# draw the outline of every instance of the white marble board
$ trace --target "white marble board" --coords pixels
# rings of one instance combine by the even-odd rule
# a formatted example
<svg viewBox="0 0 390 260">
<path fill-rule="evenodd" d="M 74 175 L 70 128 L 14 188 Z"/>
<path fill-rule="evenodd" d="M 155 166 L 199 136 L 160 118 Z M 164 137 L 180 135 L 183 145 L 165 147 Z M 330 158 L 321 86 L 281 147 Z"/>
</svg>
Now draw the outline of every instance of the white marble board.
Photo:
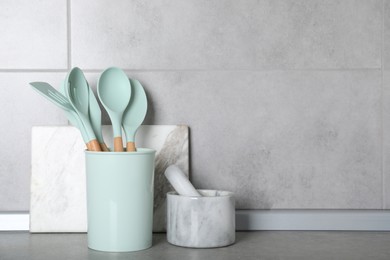
<svg viewBox="0 0 390 260">
<path fill-rule="evenodd" d="M 71 126 L 38 126 L 32 128 L 32 164 L 31 187 L 30 216 L 30 232 L 87 232 L 86 209 L 86 192 L 84 152 L 85 146 L 77 129 Z M 188 176 L 189 166 L 189 150 L 188 127 L 180 125 L 142 125 L 139 130 L 136 137 L 136 143 L 138 147 L 152 148 L 156 150 L 155 169 L 154 214 L 154 222 L 153 231 L 165 231 L 166 215 L 166 192 L 172 189 L 163 175 L 165 168 L 172 164 L 178 165 Z M 112 131 L 110 126 L 103 126 L 103 136 L 108 146 L 112 146 Z"/>
</svg>

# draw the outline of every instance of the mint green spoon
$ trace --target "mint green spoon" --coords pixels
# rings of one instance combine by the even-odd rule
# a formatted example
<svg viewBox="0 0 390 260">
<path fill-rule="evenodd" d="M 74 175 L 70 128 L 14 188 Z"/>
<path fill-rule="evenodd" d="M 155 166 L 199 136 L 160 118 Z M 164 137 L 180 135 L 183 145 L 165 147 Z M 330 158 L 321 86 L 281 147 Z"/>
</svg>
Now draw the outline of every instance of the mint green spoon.
<svg viewBox="0 0 390 260">
<path fill-rule="evenodd" d="M 122 133 L 121 125 L 123 114 L 130 101 L 131 95 L 131 87 L 130 82 L 126 74 L 119 68 L 112 67 L 105 70 L 101 75 L 98 81 L 97 91 L 100 100 L 106 110 L 107 111 L 112 123 L 114 136 L 114 152 L 123 152 Z"/>
<path fill-rule="evenodd" d="M 124 113 L 122 123 L 123 128 L 125 132 L 127 145 L 126 144 L 127 152 L 136 151 L 135 145 L 134 143 L 135 139 L 135 135 L 139 127 L 142 123 L 146 115 L 147 109 L 147 98 L 144 90 L 140 82 L 134 79 L 130 79 L 132 89 L 132 93 L 131 97 L 130 102 Z"/>
<path fill-rule="evenodd" d="M 80 119 L 85 128 L 89 141 L 87 145 L 91 151 L 101 151 L 99 143 L 97 140 L 89 119 L 89 87 L 87 83 L 83 73 L 79 68 L 75 67 L 70 72 L 67 76 L 66 81 L 66 93 L 70 103 L 79 116 Z"/>
</svg>

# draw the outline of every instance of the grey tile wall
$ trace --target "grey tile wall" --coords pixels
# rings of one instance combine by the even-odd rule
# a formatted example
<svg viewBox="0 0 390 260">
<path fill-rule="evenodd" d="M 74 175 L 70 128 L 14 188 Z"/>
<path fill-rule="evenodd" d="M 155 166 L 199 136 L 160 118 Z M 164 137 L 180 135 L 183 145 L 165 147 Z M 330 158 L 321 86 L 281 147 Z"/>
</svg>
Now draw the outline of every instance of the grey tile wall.
<svg viewBox="0 0 390 260">
<path fill-rule="evenodd" d="M 0 153 L 0 210 L 29 210 L 30 129 L 32 125 L 53 125 L 66 123 L 65 115 L 31 90 L 27 83 L 34 80 L 48 81 L 57 87 L 71 66 L 78 66 L 85 70 L 90 83 L 94 86 L 101 70 L 112 65 L 124 68 L 129 76 L 137 78 L 144 84 L 151 104 L 145 124 L 188 124 L 191 130 L 191 177 L 196 187 L 227 189 L 237 193 L 237 208 L 283 208 L 378 209 L 390 207 L 390 141 L 388 116 L 390 109 L 390 74 L 382 67 L 388 67 L 390 59 L 390 0 L 304 0 L 296 1 L 282 0 L 242 1 L 226 0 L 216 1 L 196 0 L 150 1 L 100 0 L 96 1 L 46 0 L 34 1 L 21 0 L 0 2 L 0 24 L 4 27 L 0 44 L 0 82 L 2 89 L 0 118 L 5 125 L 2 129 L 2 145 L 11 149 Z M 110 122 L 104 114 L 104 122 Z M 24 150 L 15 144 L 23 144 Z"/>
<path fill-rule="evenodd" d="M 2 127 L 0 127 L 0 146 L 3 147 L 0 158 L 0 188 L 1 192 L 0 201 L 0 211 L 7 210 L 15 211 L 29 209 L 30 178 L 31 136 L 31 126 L 36 125 L 59 125 L 68 123 L 61 110 L 38 95 L 28 84 L 29 82 L 45 80 L 54 86 L 59 86 L 61 80 L 65 77 L 65 73 L 41 73 L 19 72 L 15 73 L 9 72 L 0 72 L 0 86 L 1 90 L 0 101 L 1 105 L 0 120 Z"/>
<path fill-rule="evenodd" d="M 162 0 L 147 2 L 141 0 L 135 1 L 121 0 L 114 3 L 109 0 L 100 0 L 98 5 L 94 0 L 73 1 L 71 14 L 72 28 L 72 64 L 88 69 L 104 68 L 113 64 L 130 69 L 248 69 L 335 68 L 360 68 L 381 67 L 381 23 L 382 1 L 316 0 L 291 1 L 287 0 L 278 1 L 270 0 L 261 1 L 253 0 L 244 1 L 226 0 L 220 1 L 196 0 L 172 0 L 168 3 Z"/>
<path fill-rule="evenodd" d="M 1 30 L 0 53 L 0 69 L 67 69 L 67 64 L 67 0 L 18 0 L 16 1 L 6 0 L 0 2 L 0 22 Z"/>
</svg>

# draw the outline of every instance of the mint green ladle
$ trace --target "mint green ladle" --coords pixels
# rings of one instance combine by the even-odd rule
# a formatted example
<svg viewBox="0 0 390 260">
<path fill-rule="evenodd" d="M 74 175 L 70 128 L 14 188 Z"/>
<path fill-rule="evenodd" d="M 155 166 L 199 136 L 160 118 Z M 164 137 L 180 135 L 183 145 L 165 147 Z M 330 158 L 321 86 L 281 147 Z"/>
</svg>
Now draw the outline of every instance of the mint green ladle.
<svg viewBox="0 0 390 260">
<path fill-rule="evenodd" d="M 147 98 L 144 90 L 140 82 L 134 79 L 130 79 L 132 91 L 130 102 L 124 113 L 122 123 L 123 128 L 125 132 L 126 137 L 127 141 L 126 147 L 128 152 L 137 151 L 134 143 L 135 139 L 135 135 L 139 127 L 142 123 L 146 115 L 147 109 Z"/>
<path fill-rule="evenodd" d="M 113 128 L 114 140 L 114 152 L 123 152 L 122 132 L 121 125 L 123 114 L 130 101 L 131 95 L 131 87 L 130 82 L 126 74 L 120 69 L 115 67 L 112 67 L 105 70 L 101 75 L 98 81 L 97 91 L 100 100 L 107 112 L 109 116 L 112 123 Z"/>
</svg>

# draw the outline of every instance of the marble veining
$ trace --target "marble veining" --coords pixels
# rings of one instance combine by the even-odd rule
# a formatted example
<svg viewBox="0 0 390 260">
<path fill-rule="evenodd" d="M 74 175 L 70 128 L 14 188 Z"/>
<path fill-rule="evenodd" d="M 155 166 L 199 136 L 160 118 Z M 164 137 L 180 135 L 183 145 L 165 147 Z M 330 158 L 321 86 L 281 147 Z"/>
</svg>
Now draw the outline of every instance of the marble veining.
<svg viewBox="0 0 390 260">
<path fill-rule="evenodd" d="M 185 126 L 177 126 L 167 137 L 163 147 L 160 152 L 156 155 L 155 166 L 155 179 L 154 186 L 155 184 L 154 203 L 154 231 L 165 231 L 166 221 L 166 192 L 173 190 L 173 188 L 165 177 L 164 173 L 167 167 L 175 163 L 188 177 L 189 168 L 188 147 L 188 128 Z"/>
<path fill-rule="evenodd" d="M 86 185 L 84 152 L 85 146 L 77 129 L 69 126 L 32 127 L 32 163 L 31 186 L 30 217 L 30 232 L 83 232 L 87 231 L 86 210 Z M 140 126 L 136 139 L 137 146 L 156 149 L 155 169 L 154 214 L 154 231 L 165 231 L 165 193 L 171 189 L 163 177 L 163 173 L 166 167 L 172 164 L 176 164 L 188 175 L 188 127 L 172 125 L 146 126 Z M 112 146 L 111 138 L 112 134 L 111 126 L 103 126 L 103 135 L 108 146 Z"/>
<path fill-rule="evenodd" d="M 185 247 L 204 248 L 208 248 L 226 246 L 235 242 L 235 203 L 233 193 L 224 191 L 202 190 L 197 190 L 205 197 L 197 197 L 179 196 L 174 192 L 170 192 L 167 197 L 167 239 L 169 243 L 176 245 Z"/>
</svg>

